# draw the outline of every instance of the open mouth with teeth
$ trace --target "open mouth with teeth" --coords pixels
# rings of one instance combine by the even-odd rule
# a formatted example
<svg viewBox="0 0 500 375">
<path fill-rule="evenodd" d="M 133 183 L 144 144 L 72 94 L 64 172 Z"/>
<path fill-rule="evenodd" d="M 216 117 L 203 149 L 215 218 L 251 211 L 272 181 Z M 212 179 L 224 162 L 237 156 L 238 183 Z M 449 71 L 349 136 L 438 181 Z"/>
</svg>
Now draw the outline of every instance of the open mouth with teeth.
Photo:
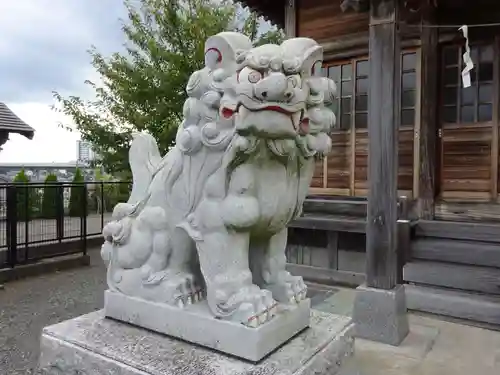
<svg viewBox="0 0 500 375">
<path fill-rule="evenodd" d="M 262 112 L 267 111 L 280 113 L 290 118 L 293 128 L 297 132 L 302 135 L 309 133 L 309 118 L 305 114 L 304 109 L 297 110 L 294 108 L 289 109 L 283 106 L 275 104 L 258 106 L 257 108 L 250 108 L 244 105 L 240 101 L 234 108 L 234 109 L 228 106 L 224 106 L 221 111 L 222 116 L 226 119 L 231 119 L 237 112 L 238 114 L 243 106 L 247 111 L 255 113 L 256 112 Z"/>
</svg>

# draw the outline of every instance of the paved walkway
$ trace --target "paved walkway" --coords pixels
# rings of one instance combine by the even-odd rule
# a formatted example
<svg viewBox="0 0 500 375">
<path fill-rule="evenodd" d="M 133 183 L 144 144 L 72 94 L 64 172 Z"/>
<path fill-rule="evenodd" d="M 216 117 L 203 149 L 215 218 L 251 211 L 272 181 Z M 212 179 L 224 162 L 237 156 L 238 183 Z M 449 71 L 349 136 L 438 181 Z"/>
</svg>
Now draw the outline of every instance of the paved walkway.
<svg viewBox="0 0 500 375">
<path fill-rule="evenodd" d="M 432 317 L 410 314 L 411 333 L 399 347 L 394 347 L 359 339 L 356 340 L 355 357 L 351 367 L 344 369 L 341 375 L 468 375 L 472 374 L 483 375 L 500 375 L 500 332 L 473 327 L 436 319 Z M 316 306 L 317 309 L 344 315 L 351 315 L 355 292 L 350 289 L 342 289 Z"/>
<path fill-rule="evenodd" d="M 0 375 L 19 375 L 32 374 L 37 362 L 39 350 L 39 338 L 41 329 L 46 326 L 102 308 L 103 302 L 103 292 L 105 288 L 105 269 L 100 259 L 98 251 L 90 251 L 91 259 L 90 267 L 56 273 L 9 283 L 0 292 Z M 355 360 L 352 367 L 345 369 L 341 375 L 500 375 L 500 332 L 471 327 L 427 317 L 423 317 L 412 314 L 410 318 L 412 328 L 412 332 L 402 345 L 398 348 L 357 339 Z M 316 309 L 347 315 L 351 313 L 355 292 L 349 289 L 320 287 L 312 286 L 310 295 Z"/>
</svg>

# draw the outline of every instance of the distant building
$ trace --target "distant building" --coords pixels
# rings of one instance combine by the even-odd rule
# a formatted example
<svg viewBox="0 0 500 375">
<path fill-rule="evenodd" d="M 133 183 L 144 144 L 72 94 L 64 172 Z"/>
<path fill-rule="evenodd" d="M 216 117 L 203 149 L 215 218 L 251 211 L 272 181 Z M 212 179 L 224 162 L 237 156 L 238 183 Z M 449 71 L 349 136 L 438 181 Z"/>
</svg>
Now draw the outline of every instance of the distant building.
<svg viewBox="0 0 500 375">
<path fill-rule="evenodd" d="M 88 163 L 94 160 L 95 160 L 95 153 L 92 148 L 92 145 L 88 142 L 80 140 L 78 140 L 77 143 L 77 161 L 83 163 Z"/>
</svg>

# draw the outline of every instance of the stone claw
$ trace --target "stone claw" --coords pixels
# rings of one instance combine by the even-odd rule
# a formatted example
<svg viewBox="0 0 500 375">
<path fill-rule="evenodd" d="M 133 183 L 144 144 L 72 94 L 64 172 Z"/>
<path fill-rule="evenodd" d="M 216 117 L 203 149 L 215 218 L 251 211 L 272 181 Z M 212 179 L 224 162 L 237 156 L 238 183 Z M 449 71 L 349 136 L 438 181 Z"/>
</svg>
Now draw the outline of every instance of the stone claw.
<svg viewBox="0 0 500 375">
<path fill-rule="evenodd" d="M 299 303 L 306 298 L 307 292 L 307 287 L 303 280 L 301 276 L 292 276 L 289 272 L 283 271 L 279 276 L 277 282 L 268 284 L 264 287 L 272 292 L 274 298 L 278 301 L 287 304 L 294 304 Z"/>
<path fill-rule="evenodd" d="M 178 307 L 182 309 L 185 307 L 184 300 L 183 302 L 182 298 L 179 297 L 177 300 L 176 304 L 177 306 Z"/>
<path fill-rule="evenodd" d="M 252 303 L 243 303 L 239 308 L 246 311 L 247 318 L 242 320 L 243 324 L 251 328 L 256 328 L 272 319 L 276 314 L 276 308 L 277 304 L 272 297 L 272 294 L 266 290 L 260 290 L 258 287 L 254 286 L 252 295 L 249 296 L 248 300 L 253 300 Z"/>
</svg>

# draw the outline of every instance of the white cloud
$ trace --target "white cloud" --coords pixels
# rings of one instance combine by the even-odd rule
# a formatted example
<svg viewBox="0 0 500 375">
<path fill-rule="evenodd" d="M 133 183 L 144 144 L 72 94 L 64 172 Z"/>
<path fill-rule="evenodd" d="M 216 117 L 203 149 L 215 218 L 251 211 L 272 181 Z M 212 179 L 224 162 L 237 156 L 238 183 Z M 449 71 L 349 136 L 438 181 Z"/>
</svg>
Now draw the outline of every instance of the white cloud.
<svg viewBox="0 0 500 375">
<path fill-rule="evenodd" d="M 126 11 L 122 0 L 0 0 L 0 101 L 4 103 L 22 119 L 36 130 L 33 141 L 20 136 L 13 134 L 0 153 L 0 162 L 67 162 L 75 159 L 78 134 L 69 132 L 58 127 L 58 122 L 71 123 L 71 120 L 51 110 L 49 105 L 53 104 L 52 91 L 57 91 L 64 96 L 72 95 L 88 97 L 94 93 L 83 84 L 86 79 L 97 81 L 99 77 L 90 64 L 90 59 L 86 51 L 94 44 L 104 55 L 121 50 L 124 39 L 121 29 L 121 18 L 126 18 Z M 262 33 L 269 28 L 269 24 L 261 23 Z"/>
<path fill-rule="evenodd" d="M 104 55 L 120 50 L 123 42 L 120 19 L 126 15 L 122 0 L 0 0 L 0 101 L 4 103 L 23 120 L 35 129 L 34 140 L 29 140 L 16 134 L 12 134 L 0 153 L 0 162 L 63 162 L 74 160 L 76 156 L 76 141 L 79 135 L 58 127 L 58 122 L 71 123 L 71 120 L 51 110 L 52 98 L 52 91 L 57 91 L 64 96 L 73 95 L 87 97 L 93 93 L 83 84 L 86 79 L 96 80 L 98 76 L 91 66 L 87 51 L 93 43 Z"/>
<path fill-rule="evenodd" d="M 52 162 L 67 162 L 76 159 L 76 140 L 80 138 L 77 133 L 68 131 L 58 127 L 58 123 L 69 120 L 63 115 L 54 111 L 47 105 L 43 103 L 17 103 L 12 104 L 6 103 L 13 112 L 24 121 L 36 130 L 34 139 L 30 140 L 18 134 L 10 134 L 10 140 L 3 146 L 3 150 L 0 153 L 0 162 L 14 162 L 18 163 L 33 162 L 49 163 Z"/>
</svg>

